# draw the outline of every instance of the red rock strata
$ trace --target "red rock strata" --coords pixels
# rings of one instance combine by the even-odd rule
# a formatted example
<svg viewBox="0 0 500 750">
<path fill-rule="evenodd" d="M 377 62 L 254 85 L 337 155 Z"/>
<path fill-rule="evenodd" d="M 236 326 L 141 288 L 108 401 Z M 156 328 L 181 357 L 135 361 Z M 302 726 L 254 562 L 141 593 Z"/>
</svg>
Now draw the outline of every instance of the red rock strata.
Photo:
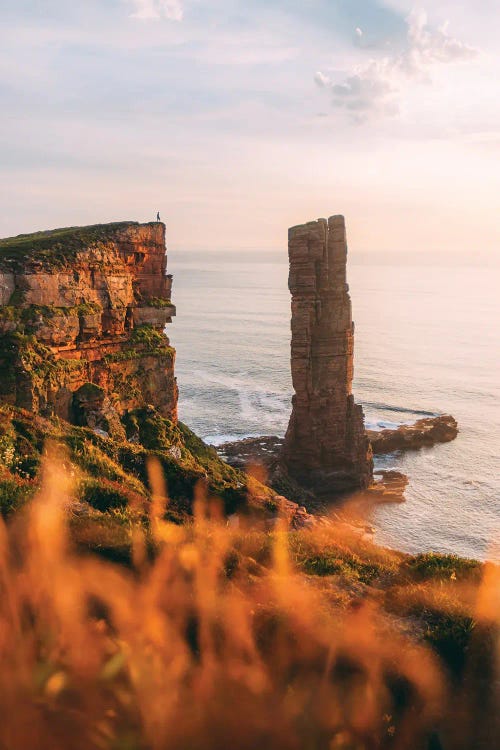
<svg viewBox="0 0 500 750">
<path fill-rule="evenodd" d="M 84 404 L 104 403 L 107 416 L 152 403 L 163 416 L 175 421 L 177 417 L 177 386 L 174 373 L 175 353 L 163 331 L 176 311 L 170 300 L 172 277 L 168 275 L 164 225 L 160 223 L 143 224 L 125 223 L 61 230 L 0 240 L 0 362 L 6 375 L 2 382 L 0 399 L 46 416 L 54 415 L 75 422 L 75 410 L 85 424 Z M 103 389 L 98 395 L 89 385 Z M 110 425 L 117 420 L 105 419 Z"/>
<path fill-rule="evenodd" d="M 292 296 L 292 320 L 291 365 L 294 390 L 293 409 L 285 440 L 282 457 L 288 473 L 300 483 L 313 489 L 315 493 L 333 494 L 367 487 L 372 479 L 373 466 L 371 450 L 365 431 L 362 407 L 356 404 L 352 395 L 354 336 L 350 298 L 346 281 L 347 248 L 345 222 L 343 216 L 333 216 L 328 221 L 322 219 L 289 229 L 289 255 L 290 265 L 289 286 Z"/>
</svg>

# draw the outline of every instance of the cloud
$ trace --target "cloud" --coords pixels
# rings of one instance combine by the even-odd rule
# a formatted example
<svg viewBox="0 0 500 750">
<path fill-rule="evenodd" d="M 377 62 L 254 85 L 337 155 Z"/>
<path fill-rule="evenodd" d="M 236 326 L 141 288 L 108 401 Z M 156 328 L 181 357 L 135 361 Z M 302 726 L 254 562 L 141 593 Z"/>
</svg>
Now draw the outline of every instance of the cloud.
<svg viewBox="0 0 500 750">
<path fill-rule="evenodd" d="M 133 9 L 130 17 L 141 19 L 159 19 L 163 18 L 168 20 L 181 21 L 183 18 L 183 5 L 181 0 L 127 0 L 132 3 Z"/>
<path fill-rule="evenodd" d="M 331 85 L 331 78 L 320 71 L 319 71 L 315 73 L 314 79 L 317 85 L 321 88 L 325 88 Z"/>
<path fill-rule="evenodd" d="M 330 89 L 333 95 L 333 105 L 337 108 L 344 109 L 350 112 L 356 121 L 363 121 L 368 114 L 395 115 L 399 112 L 397 97 L 398 91 L 394 78 L 391 64 L 385 58 L 379 61 L 373 60 L 361 69 L 356 70 L 341 83 L 336 84 L 330 83 Z"/>
<path fill-rule="evenodd" d="M 354 67 L 341 83 L 334 80 L 331 76 L 319 70 L 315 75 L 314 80 L 320 87 L 328 90 L 332 97 L 332 103 L 334 107 L 350 113 L 353 120 L 361 122 L 372 116 L 393 116 L 398 114 L 400 99 L 405 86 L 412 82 L 430 82 L 432 66 L 447 63 L 455 63 L 472 59 L 477 55 L 477 50 L 465 43 L 451 36 L 448 32 L 448 22 L 438 29 L 429 26 L 426 12 L 422 10 L 413 10 L 407 19 L 407 33 L 403 48 L 399 52 L 376 59 L 371 59 L 367 63 Z M 362 40 L 364 34 L 358 27 L 355 33 L 358 41 Z"/>
<path fill-rule="evenodd" d="M 433 63 L 448 63 L 471 59 L 477 55 L 477 50 L 465 43 L 449 35 L 448 30 L 449 24 L 448 20 L 440 29 L 433 29 L 428 26 L 426 12 L 422 10 L 413 10 L 408 19 L 408 35 L 409 49 L 402 56 L 401 62 L 403 67 L 407 63 L 414 64 L 414 70 L 418 73 Z"/>
</svg>

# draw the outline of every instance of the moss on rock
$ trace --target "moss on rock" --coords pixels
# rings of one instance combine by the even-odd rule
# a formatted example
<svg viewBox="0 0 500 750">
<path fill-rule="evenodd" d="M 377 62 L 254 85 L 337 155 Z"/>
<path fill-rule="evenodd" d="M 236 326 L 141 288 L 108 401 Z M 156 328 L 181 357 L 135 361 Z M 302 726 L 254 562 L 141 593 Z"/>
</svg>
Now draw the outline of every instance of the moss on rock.
<svg viewBox="0 0 500 750">
<path fill-rule="evenodd" d="M 0 469 L 4 476 L 22 486 L 31 486 L 37 477 L 45 438 L 65 447 L 71 461 L 79 470 L 81 486 L 88 480 L 104 483 L 108 488 L 113 484 L 113 491 L 122 493 L 122 497 L 149 500 L 148 462 L 152 457 L 159 461 L 163 469 L 170 499 L 170 512 L 184 516 L 190 514 L 196 486 L 201 480 L 210 495 L 220 497 L 227 513 L 252 505 L 253 500 L 248 487 L 248 478 L 243 472 L 233 469 L 221 460 L 213 449 L 207 446 L 184 425 L 177 425 L 162 417 L 152 408 L 140 409 L 125 415 L 124 422 L 130 440 L 119 440 L 103 437 L 87 427 L 77 427 L 57 419 L 45 419 L 12 406 L 2 405 L 0 409 Z M 261 485 L 260 492 L 265 499 L 273 493 Z M 95 385 L 87 384 L 87 388 L 94 391 Z M 103 498 L 100 504 L 105 510 L 106 502 Z M 95 486 L 92 497 L 97 497 Z"/>
<path fill-rule="evenodd" d="M 0 239 L 0 269 L 11 271 L 23 270 L 33 266 L 37 266 L 53 270 L 65 268 L 73 261 L 78 253 L 94 246 L 107 243 L 112 240 L 116 233 L 131 226 L 138 226 L 138 222 L 118 222 L 101 225 L 94 225 L 82 227 L 71 227 L 20 235 L 15 237 Z"/>
</svg>

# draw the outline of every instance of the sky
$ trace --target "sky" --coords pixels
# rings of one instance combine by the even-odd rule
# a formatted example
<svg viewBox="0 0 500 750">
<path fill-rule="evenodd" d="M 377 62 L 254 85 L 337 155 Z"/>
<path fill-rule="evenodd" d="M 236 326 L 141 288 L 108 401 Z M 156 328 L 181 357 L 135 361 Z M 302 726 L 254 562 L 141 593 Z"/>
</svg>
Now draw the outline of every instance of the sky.
<svg viewBox="0 0 500 750">
<path fill-rule="evenodd" d="M 500 5 L 497 0 L 432 0 L 421 6 L 405 0 L 72 0 L 1 0 L 0 49 L 0 237 L 55 227 L 123 220 L 150 221 L 159 210 L 168 227 L 168 244 L 180 249 L 262 251 L 286 248 L 287 227 L 322 216 L 343 213 L 347 218 L 350 250 L 407 254 L 493 255 L 499 251 L 500 141 L 499 51 Z"/>
</svg>

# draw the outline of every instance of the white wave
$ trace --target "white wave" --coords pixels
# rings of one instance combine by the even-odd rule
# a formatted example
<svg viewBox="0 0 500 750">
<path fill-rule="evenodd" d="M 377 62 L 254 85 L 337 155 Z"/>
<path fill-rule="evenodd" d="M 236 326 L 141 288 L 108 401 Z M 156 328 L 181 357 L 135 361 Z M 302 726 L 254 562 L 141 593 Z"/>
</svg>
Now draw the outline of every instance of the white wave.
<svg viewBox="0 0 500 750">
<path fill-rule="evenodd" d="M 195 369 L 191 373 L 202 381 L 221 385 L 233 391 L 254 393 L 275 396 L 273 395 L 291 398 L 291 396 L 285 388 L 281 391 L 274 390 L 270 394 L 269 385 L 251 380 L 248 373 L 243 371 L 236 375 L 229 375 L 223 372 L 216 371 Z"/>
<path fill-rule="evenodd" d="M 260 437 L 260 434 L 239 434 L 221 433 L 223 434 L 207 435 L 203 436 L 203 440 L 208 444 L 217 447 L 225 443 L 232 442 L 240 441 L 248 438 L 255 437 Z"/>
</svg>

